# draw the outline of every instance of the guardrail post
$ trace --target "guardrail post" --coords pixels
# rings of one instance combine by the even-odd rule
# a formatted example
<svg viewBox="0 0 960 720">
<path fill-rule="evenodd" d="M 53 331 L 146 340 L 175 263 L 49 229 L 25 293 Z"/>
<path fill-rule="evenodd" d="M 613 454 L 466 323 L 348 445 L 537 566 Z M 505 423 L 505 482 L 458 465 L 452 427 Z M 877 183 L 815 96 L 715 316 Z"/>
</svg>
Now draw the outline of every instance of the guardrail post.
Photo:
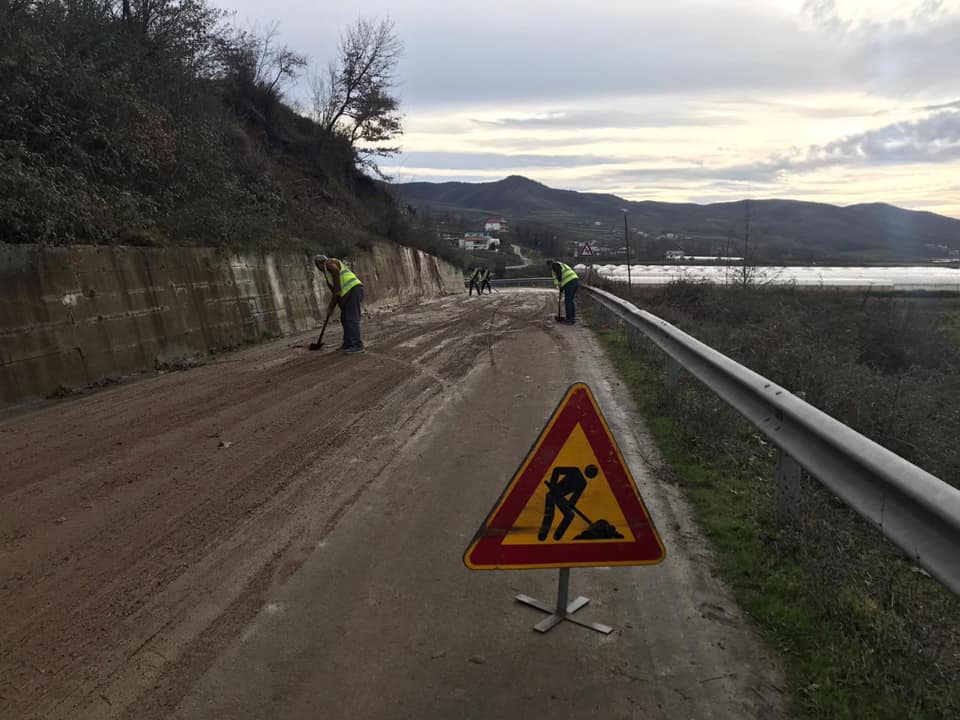
<svg viewBox="0 0 960 720">
<path fill-rule="evenodd" d="M 775 487 L 775 505 L 778 518 L 782 521 L 795 521 L 799 516 L 799 508 L 801 496 L 801 482 L 802 468 L 796 460 L 781 449 L 778 454 L 777 472 Z"/>
<path fill-rule="evenodd" d="M 666 357 L 665 368 L 666 372 L 665 377 L 665 386 L 669 389 L 674 389 L 679 385 L 680 377 L 681 367 L 677 361 L 670 357 Z"/>
</svg>

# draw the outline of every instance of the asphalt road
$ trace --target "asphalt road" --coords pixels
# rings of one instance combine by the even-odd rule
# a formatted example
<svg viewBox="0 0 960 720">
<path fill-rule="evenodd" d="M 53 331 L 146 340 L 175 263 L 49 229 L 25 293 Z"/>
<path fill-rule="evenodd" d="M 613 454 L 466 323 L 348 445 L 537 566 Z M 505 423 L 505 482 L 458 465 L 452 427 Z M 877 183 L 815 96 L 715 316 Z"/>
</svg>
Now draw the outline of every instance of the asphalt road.
<svg viewBox="0 0 960 720">
<path fill-rule="evenodd" d="M 281 340 L 223 358 L 207 366 L 132 383 L 0 419 L 0 717 L 57 719 L 434 718 L 774 718 L 783 716 L 778 668 L 710 570 L 710 555 L 677 488 L 658 478 L 656 453 L 586 327 L 556 326 L 553 292 L 514 289 L 481 298 L 450 297 L 411 308 L 379 311 L 367 320 L 368 353 L 357 356 L 305 352 L 306 337 Z M 566 622 L 544 636 L 530 630 L 542 615 L 512 600 L 516 592 L 552 599 L 557 571 L 469 572 L 460 555 L 568 385 L 577 379 L 589 383 L 609 420 L 667 548 L 667 560 L 657 567 L 572 570 L 571 591 L 593 599 L 582 616 L 616 627 L 608 637 Z"/>
</svg>

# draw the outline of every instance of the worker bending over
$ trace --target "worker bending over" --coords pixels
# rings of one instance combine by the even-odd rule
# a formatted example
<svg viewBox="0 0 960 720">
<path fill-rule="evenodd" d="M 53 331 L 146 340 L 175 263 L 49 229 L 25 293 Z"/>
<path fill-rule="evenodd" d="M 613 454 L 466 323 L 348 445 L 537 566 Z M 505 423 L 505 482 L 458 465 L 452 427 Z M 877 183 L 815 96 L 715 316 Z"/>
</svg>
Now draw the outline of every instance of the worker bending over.
<svg viewBox="0 0 960 720">
<path fill-rule="evenodd" d="M 565 318 L 559 321 L 568 324 L 575 324 L 575 305 L 574 298 L 579 285 L 579 278 L 575 271 L 567 264 L 554 260 L 547 261 L 552 271 L 554 285 L 562 295 L 565 303 Z"/>
<path fill-rule="evenodd" d="M 478 295 L 482 294 L 480 286 L 481 267 L 478 266 L 473 270 L 469 276 L 469 288 L 468 295 L 471 297 L 474 289 L 478 290 Z"/>
<path fill-rule="evenodd" d="M 347 354 L 362 353 L 364 349 L 361 332 L 361 315 L 364 296 L 364 288 L 358 277 L 340 260 L 319 254 L 314 257 L 315 265 L 322 273 L 332 295 L 327 310 L 328 318 L 335 306 L 339 306 L 341 323 L 343 327 L 343 340 L 339 350 Z"/>
<path fill-rule="evenodd" d="M 482 296 L 484 288 L 487 288 L 488 294 L 492 294 L 491 280 L 493 276 L 492 272 L 485 266 L 481 269 L 480 282 L 481 280 L 480 289 L 480 293 Z"/>
</svg>

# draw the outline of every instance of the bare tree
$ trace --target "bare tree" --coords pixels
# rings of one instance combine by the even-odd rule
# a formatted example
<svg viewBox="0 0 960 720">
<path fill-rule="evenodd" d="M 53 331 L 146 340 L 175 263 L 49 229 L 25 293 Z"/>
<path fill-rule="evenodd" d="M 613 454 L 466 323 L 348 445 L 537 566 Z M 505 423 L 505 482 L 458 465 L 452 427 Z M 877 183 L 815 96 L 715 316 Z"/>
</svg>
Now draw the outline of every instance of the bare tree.
<svg viewBox="0 0 960 720">
<path fill-rule="evenodd" d="M 310 101 L 313 118 L 326 130 L 329 126 L 327 119 L 334 111 L 333 105 L 335 98 L 332 90 L 337 84 L 337 64 L 332 61 L 322 70 L 318 67 L 313 68 L 309 77 Z"/>
<path fill-rule="evenodd" d="M 249 30 L 233 30 L 223 33 L 218 40 L 218 50 L 222 73 L 239 75 L 253 85 L 264 88 L 278 95 L 282 95 L 287 86 L 299 76 L 301 70 L 308 65 L 306 57 L 277 42 L 279 34 L 278 24 L 273 22 L 262 31 L 255 26 Z"/>
<path fill-rule="evenodd" d="M 399 102 L 395 95 L 395 69 L 403 50 L 403 44 L 396 35 L 394 22 L 388 18 L 377 20 L 362 17 L 341 36 L 336 60 L 330 63 L 325 72 L 315 71 L 312 80 L 312 101 L 314 113 L 326 136 L 337 133 L 345 137 L 358 152 L 362 163 L 377 171 L 373 158 L 377 156 L 385 157 L 397 153 L 398 147 L 389 144 L 402 133 L 402 118 L 399 112 Z"/>
<path fill-rule="evenodd" d="M 279 34 L 277 22 L 272 22 L 263 33 L 257 33 L 255 29 L 251 34 L 256 60 L 254 77 L 256 82 L 271 91 L 281 92 L 288 83 L 296 78 L 299 73 L 308 64 L 305 56 L 292 50 L 284 45 L 278 45 L 276 41 Z"/>
</svg>

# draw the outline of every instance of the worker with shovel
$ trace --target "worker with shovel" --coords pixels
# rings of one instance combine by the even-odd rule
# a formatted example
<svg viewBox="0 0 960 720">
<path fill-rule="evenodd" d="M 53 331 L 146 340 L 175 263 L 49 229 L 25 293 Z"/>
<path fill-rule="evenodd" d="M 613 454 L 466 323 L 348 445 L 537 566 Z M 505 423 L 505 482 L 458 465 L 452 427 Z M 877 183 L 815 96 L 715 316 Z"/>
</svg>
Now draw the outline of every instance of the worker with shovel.
<svg viewBox="0 0 960 720">
<path fill-rule="evenodd" d="M 596 465 L 588 464 L 581 473 L 580 468 L 573 466 L 560 466 L 553 469 L 550 479 L 544 482 L 547 489 L 542 523 L 537 538 L 541 542 L 546 541 L 554 519 L 555 509 L 559 508 L 563 517 L 553 534 L 553 541 L 560 541 L 574 519 L 578 517 L 588 525 L 587 529 L 575 536 L 573 540 L 593 540 L 620 539 L 624 537 L 611 523 L 604 519 L 593 521 L 577 508 L 577 504 L 587 487 L 587 482 L 597 477 L 599 471 Z"/>
<path fill-rule="evenodd" d="M 358 277 L 340 260 L 319 254 L 314 257 L 314 262 L 317 268 L 323 275 L 331 295 L 320 337 L 317 342 L 310 345 L 310 350 L 319 350 L 322 344 L 325 329 L 335 306 L 340 307 L 340 317 L 343 328 L 343 340 L 339 350 L 347 354 L 363 353 L 364 349 L 361 333 L 361 315 L 364 296 L 364 288 Z"/>
<path fill-rule="evenodd" d="M 471 273 L 469 276 L 469 287 L 468 296 L 472 296 L 474 289 L 478 290 L 478 297 L 482 292 L 480 284 L 480 279 L 482 272 L 482 268 L 478 265 Z"/>
<path fill-rule="evenodd" d="M 575 305 L 574 298 L 579 285 L 579 278 L 575 271 L 567 264 L 554 260 L 548 260 L 551 269 L 554 285 L 559 290 L 558 303 L 557 321 L 566 324 L 575 324 Z M 561 297 L 563 298 L 565 305 L 565 317 L 561 317 L 559 310 Z"/>
<path fill-rule="evenodd" d="M 480 290 L 480 294 L 482 295 L 485 288 L 488 292 L 488 294 L 492 294 L 492 290 L 491 281 L 493 274 L 487 266 L 483 266 L 481 270 L 480 281 L 481 279 Z"/>
</svg>

